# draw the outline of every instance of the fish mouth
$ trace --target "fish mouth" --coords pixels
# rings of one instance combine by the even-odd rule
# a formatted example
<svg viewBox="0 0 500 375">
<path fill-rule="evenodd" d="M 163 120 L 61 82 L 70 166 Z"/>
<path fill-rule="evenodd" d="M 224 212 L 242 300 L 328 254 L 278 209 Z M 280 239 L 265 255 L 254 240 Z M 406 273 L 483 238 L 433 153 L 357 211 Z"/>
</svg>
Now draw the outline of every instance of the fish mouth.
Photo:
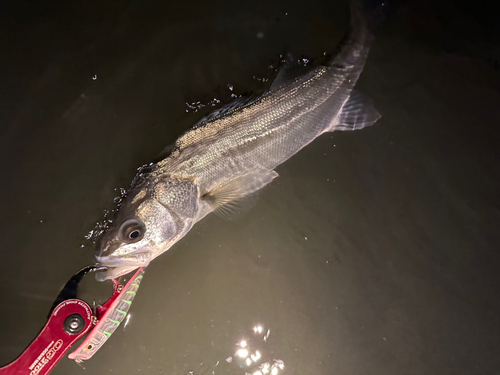
<svg viewBox="0 0 500 375">
<path fill-rule="evenodd" d="M 96 272 L 95 277 L 97 281 L 102 282 L 106 280 L 115 279 L 116 279 L 121 276 L 125 275 L 131 272 L 140 267 L 141 266 L 119 267 L 107 267 L 106 265 L 107 269 L 106 271 Z"/>
<path fill-rule="evenodd" d="M 152 251 L 143 251 L 137 253 L 128 255 L 123 257 L 111 256 L 96 256 L 95 259 L 97 263 L 97 266 L 102 266 L 108 268 L 104 271 L 96 272 L 96 281 L 104 281 L 110 279 L 114 279 L 127 274 L 140 267 L 147 267 L 152 259 Z"/>
</svg>

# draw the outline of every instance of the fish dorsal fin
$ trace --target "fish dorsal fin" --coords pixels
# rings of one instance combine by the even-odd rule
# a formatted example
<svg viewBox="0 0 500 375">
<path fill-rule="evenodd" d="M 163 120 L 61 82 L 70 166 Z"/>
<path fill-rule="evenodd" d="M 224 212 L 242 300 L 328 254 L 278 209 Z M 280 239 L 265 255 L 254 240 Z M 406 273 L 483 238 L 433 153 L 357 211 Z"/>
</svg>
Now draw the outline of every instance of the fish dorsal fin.
<svg viewBox="0 0 500 375">
<path fill-rule="evenodd" d="M 373 124 L 381 117 L 378 111 L 374 107 L 369 99 L 361 93 L 353 89 L 348 99 L 343 106 L 341 111 L 338 116 L 336 124 L 335 123 L 329 131 L 338 130 L 355 130 L 364 128 Z"/>
<path fill-rule="evenodd" d="M 231 219 L 244 213 L 255 203 L 256 199 L 255 193 L 269 183 L 279 175 L 275 171 L 263 170 L 258 170 L 239 176 L 227 182 L 222 184 L 206 194 L 201 198 L 211 207 L 213 212 L 225 219 Z"/>
<path fill-rule="evenodd" d="M 175 141 L 173 142 L 172 142 L 165 147 L 163 149 L 153 160 L 153 163 L 159 162 L 167 157 L 176 149 L 176 145 Z"/>
<path fill-rule="evenodd" d="M 247 106 L 251 104 L 260 97 L 257 95 L 253 95 L 249 96 L 242 96 L 237 98 L 230 103 L 226 104 L 207 115 L 201 118 L 193 127 L 193 129 L 203 126 L 207 123 L 217 118 L 221 118 L 231 112 Z"/>
<path fill-rule="evenodd" d="M 294 58 L 292 54 L 288 53 L 285 57 L 284 63 L 279 71 L 277 76 L 270 88 L 269 91 L 274 91 L 285 85 L 290 83 L 300 76 L 307 72 L 311 68 L 305 65 L 301 60 Z"/>
</svg>

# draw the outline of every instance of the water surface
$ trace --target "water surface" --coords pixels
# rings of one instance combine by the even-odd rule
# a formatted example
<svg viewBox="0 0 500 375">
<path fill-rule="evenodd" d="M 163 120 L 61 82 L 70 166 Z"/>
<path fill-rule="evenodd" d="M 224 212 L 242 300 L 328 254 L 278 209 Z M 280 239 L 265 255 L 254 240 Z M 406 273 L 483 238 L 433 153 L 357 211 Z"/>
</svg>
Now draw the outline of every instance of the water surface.
<svg viewBox="0 0 500 375">
<path fill-rule="evenodd" d="M 280 177 L 263 190 L 255 206 L 240 220 L 230 223 L 211 215 L 198 224 L 182 241 L 151 264 L 132 307 L 129 323 L 114 334 L 98 354 L 82 367 L 65 358 L 52 374 L 112 373 L 127 374 L 254 374 L 263 363 L 276 366 L 278 374 L 497 374 L 500 363 L 497 354 L 500 334 L 498 290 L 499 243 L 498 152 L 500 107 L 498 66 L 499 50 L 489 14 L 449 2 L 438 7 L 410 1 L 392 8 L 372 50 L 358 88 L 370 95 L 384 117 L 374 126 L 358 132 L 326 134 L 277 169 Z M 206 113 L 206 108 L 194 113 L 185 103 L 225 100 L 233 93 L 261 92 L 268 88 L 278 56 L 287 50 L 312 60 L 334 49 L 349 24 L 347 2 L 315 1 L 304 3 L 286 1 L 230 2 L 118 2 L 14 2 L 1 5 L 1 60 L 0 143 L 2 170 L 1 218 L 2 284 L 0 364 L 14 359 L 37 334 L 58 291 L 72 274 L 92 261 L 93 251 L 84 237 L 113 205 L 113 198 L 130 183 L 137 167 L 153 159 L 159 151 Z M 95 292 L 88 281 L 81 297 L 103 299 L 106 291 Z"/>
</svg>

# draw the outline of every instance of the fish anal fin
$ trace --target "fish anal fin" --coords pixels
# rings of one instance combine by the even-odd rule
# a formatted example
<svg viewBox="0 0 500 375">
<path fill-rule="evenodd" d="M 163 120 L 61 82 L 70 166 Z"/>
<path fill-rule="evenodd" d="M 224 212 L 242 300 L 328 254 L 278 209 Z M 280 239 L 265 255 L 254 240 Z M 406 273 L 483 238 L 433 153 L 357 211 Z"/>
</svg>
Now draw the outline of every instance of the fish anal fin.
<svg viewBox="0 0 500 375">
<path fill-rule="evenodd" d="M 213 212 L 224 219 L 234 219 L 240 216 L 250 209 L 255 204 L 257 197 L 256 192 L 272 181 L 278 174 L 274 171 L 262 170 L 258 170 L 237 177 L 217 187 L 203 196 L 202 199 L 211 207 Z"/>
<path fill-rule="evenodd" d="M 361 129 L 374 124 L 381 116 L 377 110 L 374 107 L 369 98 L 354 89 L 338 114 L 328 131 L 340 130 L 345 131 Z"/>
</svg>

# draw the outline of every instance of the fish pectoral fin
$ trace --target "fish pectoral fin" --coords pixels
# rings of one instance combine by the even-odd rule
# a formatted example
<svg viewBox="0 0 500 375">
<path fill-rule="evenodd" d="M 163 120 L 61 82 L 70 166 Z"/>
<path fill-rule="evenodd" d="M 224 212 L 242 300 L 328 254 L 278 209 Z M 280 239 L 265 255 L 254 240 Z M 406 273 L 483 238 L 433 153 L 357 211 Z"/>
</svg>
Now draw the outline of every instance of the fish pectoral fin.
<svg viewBox="0 0 500 375">
<path fill-rule="evenodd" d="M 361 129 L 374 124 L 381 116 L 377 110 L 375 109 L 370 100 L 366 96 L 355 90 L 353 90 L 341 110 L 334 122 L 328 131 L 340 130 L 345 131 Z"/>
<path fill-rule="evenodd" d="M 233 219 L 242 215 L 256 203 L 256 192 L 272 181 L 278 175 L 275 171 L 263 170 L 258 170 L 242 175 L 238 176 L 212 190 L 201 197 L 212 209 L 213 212 L 224 219 Z"/>
</svg>

